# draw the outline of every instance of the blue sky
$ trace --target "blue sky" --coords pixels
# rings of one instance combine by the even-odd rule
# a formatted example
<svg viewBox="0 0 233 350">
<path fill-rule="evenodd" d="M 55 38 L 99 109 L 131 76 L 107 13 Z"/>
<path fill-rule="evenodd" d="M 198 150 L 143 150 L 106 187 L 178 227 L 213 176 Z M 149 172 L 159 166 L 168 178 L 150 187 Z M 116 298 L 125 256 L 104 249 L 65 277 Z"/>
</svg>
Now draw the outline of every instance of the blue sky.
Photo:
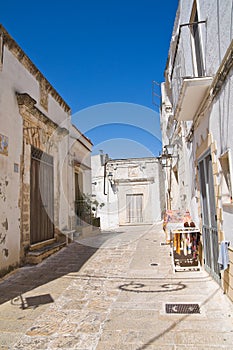
<svg viewBox="0 0 233 350">
<path fill-rule="evenodd" d="M 114 118 L 106 116 L 103 128 L 101 120 L 97 128 L 98 121 L 94 113 L 90 118 L 96 122 L 87 128 L 81 118 L 75 117 L 83 110 L 94 110 L 89 108 L 96 105 L 120 102 L 142 106 L 154 110 L 154 116 L 149 118 L 151 126 L 154 120 L 156 126 L 159 130 L 159 118 L 158 111 L 152 103 L 152 93 L 151 86 L 152 80 L 162 82 L 178 0 L 120 0 L 116 1 L 110 0 L 37 0 L 33 1 L 25 0 L 20 1 L 12 0 L 1 2 L 0 21 L 45 76 L 71 107 L 74 118 L 74 123 L 94 142 L 94 153 L 103 148 L 113 158 L 135 157 L 157 155 L 162 144 L 157 142 L 160 137 L 158 133 L 153 131 L 152 135 L 158 139 L 154 144 L 148 131 L 148 127 L 143 125 L 148 123 L 142 112 L 140 125 L 135 126 L 131 118 L 124 112 L 124 122 L 116 114 Z"/>
</svg>

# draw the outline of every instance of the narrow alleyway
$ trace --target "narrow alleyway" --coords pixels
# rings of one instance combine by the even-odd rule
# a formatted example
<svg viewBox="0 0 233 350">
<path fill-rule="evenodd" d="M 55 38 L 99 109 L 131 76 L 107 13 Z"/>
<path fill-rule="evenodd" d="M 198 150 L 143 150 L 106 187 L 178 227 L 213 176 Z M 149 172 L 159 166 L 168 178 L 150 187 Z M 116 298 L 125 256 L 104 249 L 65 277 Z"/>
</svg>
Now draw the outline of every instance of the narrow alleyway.
<svg viewBox="0 0 233 350">
<path fill-rule="evenodd" d="M 219 349 L 232 350 L 233 338 L 233 305 L 218 286 L 205 271 L 181 272 L 173 273 L 169 246 L 164 244 L 164 234 L 160 224 L 153 226 L 139 226 L 119 228 L 116 232 L 98 234 L 95 238 L 85 238 L 73 243 L 37 266 L 24 267 L 0 281 L 0 349 L 32 349 L 123 350 L 150 350 Z M 194 303 L 200 305 L 200 313 L 190 314 L 166 313 L 164 306 L 169 303 Z"/>
</svg>

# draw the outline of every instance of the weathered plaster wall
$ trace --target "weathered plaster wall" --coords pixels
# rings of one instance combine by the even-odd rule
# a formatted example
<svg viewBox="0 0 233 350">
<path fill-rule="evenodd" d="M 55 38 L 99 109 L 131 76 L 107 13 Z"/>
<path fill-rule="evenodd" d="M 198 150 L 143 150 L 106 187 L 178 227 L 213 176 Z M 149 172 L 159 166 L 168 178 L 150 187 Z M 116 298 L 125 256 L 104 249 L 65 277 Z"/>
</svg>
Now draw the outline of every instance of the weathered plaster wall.
<svg viewBox="0 0 233 350">
<path fill-rule="evenodd" d="M 107 163 L 106 170 L 106 181 L 105 190 L 106 196 L 104 193 L 104 166 L 101 166 L 100 155 L 92 157 L 92 174 L 93 172 L 92 182 L 96 182 L 96 185 L 93 185 L 93 192 L 100 203 L 105 203 L 105 206 L 97 212 L 101 219 L 101 228 L 104 229 L 116 228 L 120 225 L 125 225 L 130 224 L 127 219 L 126 196 L 132 194 L 143 194 L 143 205 L 142 210 L 143 224 L 152 224 L 161 219 L 161 212 L 164 208 L 164 193 L 161 189 L 161 182 L 160 184 L 161 172 L 160 165 L 155 158 L 130 159 L 122 160 L 111 160 Z M 112 186 L 108 178 L 109 173 L 113 173 Z"/>
<path fill-rule="evenodd" d="M 118 204 L 117 193 L 114 192 L 109 182 L 106 177 L 105 186 L 104 183 L 104 166 L 101 162 L 101 155 L 96 155 L 91 157 L 92 177 L 92 194 L 94 195 L 93 200 L 97 200 L 99 204 L 104 203 L 104 205 L 102 208 L 98 208 L 97 216 L 101 217 L 100 218 L 101 229 L 106 230 L 116 228 L 119 226 L 118 208 Z"/>
<path fill-rule="evenodd" d="M 29 82 L 30 78 L 23 69 L 19 69 L 19 65 L 6 48 L 4 55 L 4 63 L 0 72 L 0 134 L 5 135 L 8 139 L 8 155 L 0 154 L 0 242 L 0 270 L 4 271 L 12 266 L 16 266 L 19 262 L 20 244 L 20 186 L 20 168 L 22 149 L 22 119 L 19 114 L 18 107 L 15 95 L 15 91 L 21 87 L 22 88 L 23 84 L 27 84 L 35 91 L 31 82 Z"/>
<path fill-rule="evenodd" d="M 159 164 L 157 159 L 143 158 L 142 159 L 116 160 L 113 163 L 113 177 L 116 183 L 117 188 L 119 223 L 121 225 L 128 224 L 127 216 L 126 197 L 127 194 L 143 194 L 142 215 L 144 225 L 145 224 L 152 224 L 161 219 L 161 211 L 160 192 L 159 187 L 160 187 L 158 170 Z M 111 167 L 112 162 L 110 161 L 108 165 Z M 114 166 L 117 169 L 114 171 Z"/>
<path fill-rule="evenodd" d="M 197 7 L 200 21 L 206 21 L 206 24 L 199 24 L 201 34 L 200 38 L 202 45 L 202 53 L 205 67 L 206 76 L 214 76 L 229 46 L 232 39 L 233 28 L 232 13 L 232 0 L 220 1 L 204 0 L 206 1 L 197 1 Z M 191 43 L 191 39 L 189 27 L 183 26 L 180 30 L 180 38 L 173 71 L 172 88 L 173 101 L 177 102 L 181 85 L 181 77 L 193 76 L 193 69 Z M 170 59 L 168 65 L 168 69 L 171 73 L 174 58 L 177 38 L 178 38 L 179 26 L 185 23 L 189 23 L 193 4 L 193 1 L 180 0 L 180 11 L 178 11 L 176 21 L 174 25 L 172 38 L 170 44 L 169 55 Z"/>
<path fill-rule="evenodd" d="M 69 151 L 67 155 L 67 163 L 69 168 L 67 188 L 67 192 L 69 196 L 68 202 L 69 207 L 70 223 L 71 223 L 69 228 L 74 228 L 77 222 L 76 218 L 75 207 L 75 173 L 82 173 L 82 190 L 85 195 L 90 196 L 92 192 L 91 177 L 91 154 L 92 144 L 72 125 L 70 129 L 71 132 L 69 138 Z"/>
<path fill-rule="evenodd" d="M 212 158 L 215 198 L 219 242 L 224 239 L 229 240 L 231 244 L 229 251 L 231 262 L 229 268 L 223 273 L 223 287 L 227 294 L 233 299 L 232 287 L 233 283 L 232 276 L 232 255 L 233 233 L 231 229 L 233 220 L 233 205 L 229 196 L 227 204 L 223 194 L 222 179 L 223 175 L 220 160 L 221 155 L 230 149 L 229 156 L 231 166 L 232 164 L 233 139 L 230 132 L 233 128 L 233 119 L 231 113 L 233 105 L 233 81 L 232 58 L 226 55 L 232 50 L 233 23 L 232 18 L 233 4 L 231 0 L 222 1 L 196 0 L 199 20 L 206 20 L 206 24 L 200 24 L 202 51 L 206 75 L 214 78 L 210 92 L 201 111 L 194 119 L 194 125 L 191 135 L 188 123 L 182 122 L 178 125 L 182 128 L 184 142 L 180 159 L 181 168 L 180 173 L 182 182 L 185 178 L 186 187 L 182 189 L 179 185 L 177 189 L 186 196 L 187 206 L 190 210 L 191 214 L 201 227 L 201 210 L 200 191 L 198 175 L 198 159 L 209 150 Z M 178 50 L 173 72 L 173 82 L 170 86 L 172 90 L 174 112 L 180 92 L 182 78 L 186 76 L 192 76 L 192 66 L 191 43 L 188 39 L 188 27 L 182 27 Z M 170 77 L 175 51 L 179 25 L 190 22 L 193 1 L 180 0 L 169 51 L 169 60 L 165 76 Z M 168 114 L 164 113 L 162 117 L 163 135 L 167 134 L 166 129 L 169 125 Z M 171 141 L 179 139 L 177 132 Z M 168 87 L 166 91 L 161 92 L 171 94 Z M 166 84 L 169 88 L 169 78 Z M 186 176 L 188 172 L 190 179 Z"/>
<path fill-rule="evenodd" d="M 183 188 L 180 183 L 176 190 L 179 191 L 180 197 L 185 196 L 188 209 L 191 211 L 193 216 L 197 218 L 197 189 L 194 184 L 197 177 L 197 173 L 194 154 L 196 149 L 207 137 L 210 130 L 217 145 L 216 157 L 219 158 L 221 154 L 228 148 L 232 149 L 233 145 L 233 139 L 229 136 L 229 132 L 232 128 L 233 119 L 228 115 L 233 106 L 233 101 L 231 92 L 233 87 L 231 73 L 227 79 L 224 88 L 216 98 L 213 103 L 210 109 L 206 110 L 204 115 L 199 119 L 199 123 L 194 136 L 193 144 L 194 150 L 191 143 L 189 150 L 184 143 L 183 154 L 180 152 L 180 168 L 179 172 L 180 178 L 180 182 L 184 182 Z M 228 0 L 223 3 L 219 1 L 215 2 L 209 0 L 207 1 L 197 1 L 197 7 L 199 16 L 199 20 L 207 20 L 207 24 L 200 24 L 202 46 L 206 72 L 206 76 L 213 76 L 219 67 L 229 46 L 232 39 L 233 25 L 231 16 L 232 10 L 232 1 Z M 187 39 L 188 27 L 182 27 L 181 32 L 180 41 L 177 54 L 178 58 L 175 62 L 173 76 L 174 84 L 172 85 L 173 95 L 178 97 L 180 85 L 176 81 L 178 76 L 183 72 L 183 76 L 189 75 L 188 73 L 192 65 L 192 61 L 190 39 Z M 189 23 L 193 4 L 194 3 L 181 0 L 173 30 L 173 37 L 171 41 L 169 53 L 170 61 L 168 67 L 172 65 L 175 49 L 175 38 L 177 38 L 179 26 L 184 23 Z M 162 116 L 164 131 L 168 124 L 168 113 Z M 181 198 L 174 194 L 174 203 L 178 206 L 182 206 Z M 179 51 L 182 55 L 183 59 L 179 61 Z M 188 168 L 190 176 L 186 176 Z M 220 173 L 217 177 L 217 181 L 219 182 Z M 166 96 L 166 91 L 161 90 Z M 219 166 L 218 160 L 216 160 L 217 166 Z M 213 36 L 217 40 L 212 40 Z M 188 132 L 183 135 L 187 136 Z M 183 126 L 185 130 L 185 122 Z"/>
<path fill-rule="evenodd" d="M 7 157 L 0 154 L 0 272 L 6 270 L 12 266 L 16 266 L 19 262 L 19 257 L 20 237 L 19 233 L 20 217 L 20 213 L 18 205 L 19 185 L 19 173 L 14 173 L 14 163 L 15 159 L 14 155 L 9 149 L 9 153 Z M 9 165 L 10 162 L 11 168 Z"/>
<path fill-rule="evenodd" d="M 62 168 L 61 161 L 57 155 L 59 150 L 53 141 L 50 146 L 46 144 L 51 133 L 51 127 L 38 120 L 39 111 L 43 112 L 43 118 L 52 120 L 64 127 L 68 127 L 70 120 L 70 111 L 67 105 L 16 43 L 0 25 L 0 46 L 1 61 L 0 68 L 0 134 L 6 136 L 8 141 L 7 154 L 0 154 L 0 273 L 5 272 L 12 267 L 19 264 L 24 254 L 24 249 L 30 242 L 30 155 L 31 144 L 53 155 L 55 160 L 54 173 L 55 187 L 55 225 L 62 225 L 68 223 L 68 216 L 61 202 L 63 198 L 57 192 L 61 184 L 60 174 Z M 37 110 L 35 119 L 30 113 L 25 106 L 21 106 L 20 112 L 17 98 L 17 94 L 28 94 L 27 102 L 35 101 Z M 63 175 L 67 178 L 67 172 Z M 56 133 L 54 127 L 52 131 Z"/>
</svg>

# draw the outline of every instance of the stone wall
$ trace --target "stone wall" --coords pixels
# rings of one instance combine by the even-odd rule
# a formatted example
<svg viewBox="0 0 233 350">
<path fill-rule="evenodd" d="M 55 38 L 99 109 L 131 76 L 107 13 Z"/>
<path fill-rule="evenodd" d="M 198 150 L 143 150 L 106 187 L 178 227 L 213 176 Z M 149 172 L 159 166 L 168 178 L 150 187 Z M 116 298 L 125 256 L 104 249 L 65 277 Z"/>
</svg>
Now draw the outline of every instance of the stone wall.
<svg viewBox="0 0 233 350">
<path fill-rule="evenodd" d="M 228 269 L 223 272 L 222 275 L 222 286 L 224 291 L 229 297 L 233 302 L 233 249 L 231 246 L 228 250 L 229 254 L 229 259 L 230 263 Z"/>
</svg>

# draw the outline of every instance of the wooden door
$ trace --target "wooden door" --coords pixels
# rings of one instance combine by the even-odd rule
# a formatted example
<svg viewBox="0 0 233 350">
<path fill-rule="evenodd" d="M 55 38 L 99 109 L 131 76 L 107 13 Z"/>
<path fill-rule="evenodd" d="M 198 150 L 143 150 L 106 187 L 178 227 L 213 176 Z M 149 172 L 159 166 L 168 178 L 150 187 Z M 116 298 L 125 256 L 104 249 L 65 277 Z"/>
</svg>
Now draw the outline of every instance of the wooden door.
<svg viewBox="0 0 233 350">
<path fill-rule="evenodd" d="M 139 223 L 143 222 L 142 208 L 143 202 L 143 194 L 134 194 L 132 195 L 127 195 L 126 198 L 127 216 L 127 222 L 130 223 Z"/>
<path fill-rule="evenodd" d="M 53 164 L 53 157 L 49 155 L 34 147 L 32 147 L 31 154 L 31 165 L 30 188 L 30 243 L 33 244 L 48 240 L 54 238 L 54 187 Z"/>
</svg>

